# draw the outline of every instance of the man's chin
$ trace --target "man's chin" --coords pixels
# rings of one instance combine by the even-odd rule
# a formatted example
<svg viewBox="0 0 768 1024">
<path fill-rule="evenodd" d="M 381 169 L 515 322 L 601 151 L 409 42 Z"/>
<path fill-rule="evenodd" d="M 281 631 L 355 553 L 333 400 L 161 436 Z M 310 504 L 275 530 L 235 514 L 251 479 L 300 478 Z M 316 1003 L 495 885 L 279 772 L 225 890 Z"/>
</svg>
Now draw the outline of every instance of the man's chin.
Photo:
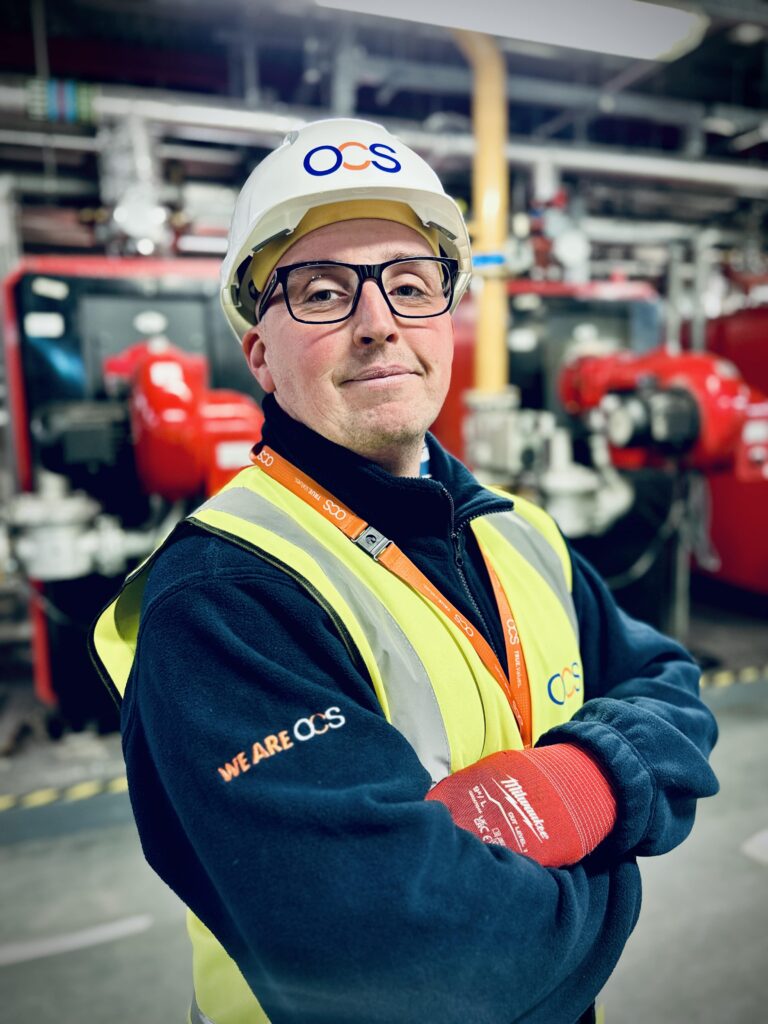
<svg viewBox="0 0 768 1024">
<path fill-rule="evenodd" d="M 382 417 L 379 421 L 373 420 L 351 426 L 345 433 L 345 439 L 339 443 L 360 454 L 377 462 L 384 456 L 389 458 L 401 451 L 409 451 L 419 447 L 422 443 L 427 427 L 421 428 L 420 423 L 400 420 L 396 421 Z"/>
<path fill-rule="evenodd" d="M 381 443 L 388 445 L 395 444 L 406 444 L 416 439 L 422 438 L 428 427 L 425 417 L 416 415 L 414 410 L 406 406 L 398 409 L 379 408 L 349 424 L 349 434 L 359 440 L 366 440 L 374 445 Z"/>
</svg>

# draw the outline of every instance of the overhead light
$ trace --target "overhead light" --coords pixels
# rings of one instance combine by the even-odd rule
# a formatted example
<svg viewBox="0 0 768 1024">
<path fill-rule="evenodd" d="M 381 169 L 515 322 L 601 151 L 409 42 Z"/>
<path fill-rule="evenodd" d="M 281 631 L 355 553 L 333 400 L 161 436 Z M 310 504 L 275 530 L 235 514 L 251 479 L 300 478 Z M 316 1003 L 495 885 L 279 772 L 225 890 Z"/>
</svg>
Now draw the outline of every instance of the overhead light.
<svg viewBox="0 0 768 1024">
<path fill-rule="evenodd" d="M 222 255 L 226 253 L 228 245 L 227 236 L 203 235 L 181 235 L 176 242 L 176 251 L 193 254 L 201 254 Z"/>
<path fill-rule="evenodd" d="M 55 312 L 31 312 L 24 315 L 24 330 L 27 337 L 40 338 L 59 338 L 64 335 L 66 324 L 62 314 Z"/>
<path fill-rule="evenodd" d="M 742 152 L 759 145 L 768 140 L 768 119 L 757 125 L 757 127 L 738 136 L 732 139 L 730 144 L 730 148 L 738 152 Z"/>
<path fill-rule="evenodd" d="M 515 237 L 524 239 L 529 237 L 531 232 L 530 218 L 526 213 L 518 212 L 512 216 L 512 233 Z"/>
<path fill-rule="evenodd" d="M 539 309 L 543 304 L 541 296 L 534 292 L 518 294 L 513 299 L 513 308 L 518 311 L 523 312 L 530 312 Z"/>
<path fill-rule="evenodd" d="M 733 27 L 728 34 L 728 40 L 737 45 L 750 46 L 762 41 L 765 37 L 765 30 L 763 26 L 750 23 L 742 23 Z"/>
<path fill-rule="evenodd" d="M 43 297 L 59 301 L 65 300 L 69 293 L 69 286 L 65 281 L 58 279 L 46 277 L 37 277 L 32 280 L 31 287 L 32 292 Z"/>
<path fill-rule="evenodd" d="M 146 309 L 137 314 L 133 320 L 133 326 L 137 333 L 146 337 L 163 335 L 168 328 L 168 319 L 164 314 L 156 310 L 150 309 Z"/>
<path fill-rule="evenodd" d="M 702 122 L 702 126 L 705 131 L 709 133 L 729 137 L 735 135 L 738 129 L 734 121 L 726 117 L 712 115 L 704 118 Z"/>
<path fill-rule="evenodd" d="M 150 240 L 153 244 L 153 249 L 165 242 L 168 234 L 167 226 L 168 212 L 158 201 L 154 187 L 142 182 L 133 182 L 125 189 L 113 211 L 113 217 L 122 232 L 128 237 L 145 242 Z"/>
<path fill-rule="evenodd" d="M 368 14 L 450 28 L 483 32 L 502 37 L 647 60 L 672 60 L 696 47 L 705 34 L 710 19 L 700 13 L 638 0 L 494 0 L 475 0 L 471 3 L 448 3 L 444 0 L 422 0 L 417 5 L 411 0 L 388 0 L 385 11 L 371 12 L 370 5 L 359 0 L 314 0 L 318 6 L 353 13 Z"/>
</svg>

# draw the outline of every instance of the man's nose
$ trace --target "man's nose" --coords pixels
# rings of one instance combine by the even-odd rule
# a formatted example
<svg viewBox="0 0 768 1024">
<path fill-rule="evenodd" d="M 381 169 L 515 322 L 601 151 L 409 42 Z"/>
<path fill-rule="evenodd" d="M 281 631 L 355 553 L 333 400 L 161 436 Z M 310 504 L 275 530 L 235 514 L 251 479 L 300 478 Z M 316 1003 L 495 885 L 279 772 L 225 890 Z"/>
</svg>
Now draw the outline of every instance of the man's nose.
<svg viewBox="0 0 768 1024">
<path fill-rule="evenodd" d="M 400 337 L 398 325 L 376 281 L 368 278 L 363 284 L 353 319 L 353 337 L 356 342 L 363 345 L 369 345 L 375 342 L 394 342 Z"/>
</svg>

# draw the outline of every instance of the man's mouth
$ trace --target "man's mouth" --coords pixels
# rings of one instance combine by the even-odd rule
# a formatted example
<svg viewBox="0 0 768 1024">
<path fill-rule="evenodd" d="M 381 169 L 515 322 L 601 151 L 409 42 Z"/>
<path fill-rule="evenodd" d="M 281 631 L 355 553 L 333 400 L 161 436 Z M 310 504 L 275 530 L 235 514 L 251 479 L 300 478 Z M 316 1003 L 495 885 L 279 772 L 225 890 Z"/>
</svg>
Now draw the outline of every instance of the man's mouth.
<svg viewBox="0 0 768 1024">
<path fill-rule="evenodd" d="M 344 383 L 360 383 L 370 381 L 383 380 L 390 378 L 416 374 L 416 371 L 402 365 L 394 364 L 396 365 L 378 366 L 370 367 L 354 376 L 345 380 Z"/>
</svg>

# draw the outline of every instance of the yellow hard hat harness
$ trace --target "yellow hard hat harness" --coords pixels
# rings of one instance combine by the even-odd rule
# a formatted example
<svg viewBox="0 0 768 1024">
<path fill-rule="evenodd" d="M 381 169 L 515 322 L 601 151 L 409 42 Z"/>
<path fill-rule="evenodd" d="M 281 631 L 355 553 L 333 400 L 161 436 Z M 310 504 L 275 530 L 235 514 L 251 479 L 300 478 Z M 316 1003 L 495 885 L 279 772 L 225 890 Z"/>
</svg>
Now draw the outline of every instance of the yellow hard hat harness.
<svg viewBox="0 0 768 1024">
<path fill-rule="evenodd" d="M 425 227 L 409 207 L 402 203 L 382 200 L 351 200 L 344 202 L 327 203 L 316 207 L 305 214 L 294 231 L 271 240 L 254 253 L 249 270 L 253 290 L 252 294 L 258 295 L 264 291 L 272 271 L 284 254 L 303 237 L 313 231 L 332 224 L 359 219 L 384 220 L 402 224 L 421 235 L 429 245 L 435 255 L 440 255 L 440 250 L 437 229 Z"/>
</svg>

